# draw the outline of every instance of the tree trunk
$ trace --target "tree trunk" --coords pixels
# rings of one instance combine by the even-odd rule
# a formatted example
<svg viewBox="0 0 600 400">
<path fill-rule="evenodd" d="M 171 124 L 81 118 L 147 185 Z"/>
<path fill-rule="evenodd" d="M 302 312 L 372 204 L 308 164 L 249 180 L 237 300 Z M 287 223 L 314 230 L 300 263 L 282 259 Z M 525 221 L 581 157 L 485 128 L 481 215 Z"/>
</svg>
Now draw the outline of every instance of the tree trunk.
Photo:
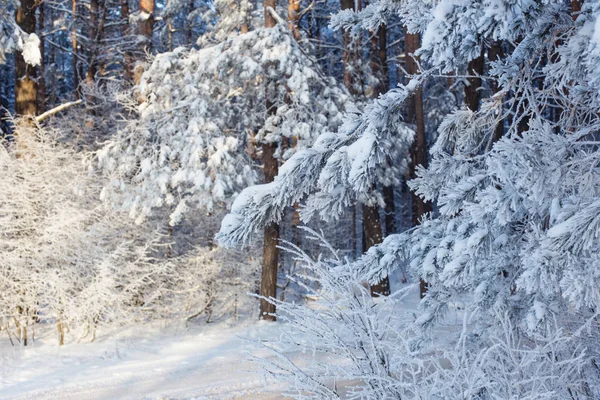
<svg viewBox="0 0 600 400">
<path fill-rule="evenodd" d="M 264 228 L 263 260 L 261 278 L 261 287 L 260 292 L 261 296 L 268 298 L 275 298 L 276 296 L 279 251 L 277 247 L 279 238 L 279 225 L 275 223 L 271 223 Z M 274 157 L 277 150 L 277 143 L 264 143 L 262 146 L 264 175 L 266 184 L 273 181 L 278 172 L 278 160 Z M 274 321 L 276 318 L 274 314 L 276 310 L 275 305 L 270 303 L 264 299 L 260 300 L 260 318 L 266 320 Z M 276 5 L 276 0 L 264 0 L 264 9 L 265 27 L 270 28 L 276 26 L 276 21 L 268 10 L 269 7 L 275 9 Z M 275 108 L 271 101 L 270 93 L 267 91 L 266 95 L 267 107 L 267 113 L 272 114 L 275 112 Z"/>
<path fill-rule="evenodd" d="M 188 46 L 189 45 L 193 44 L 193 30 L 192 19 L 188 19 L 187 33 L 186 38 Z M 195 4 L 194 0 L 190 0 L 189 9 L 189 13 L 193 12 L 195 8 Z"/>
<path fill-rule="evenodd" d="M 478 111 L 481 95 L 482 80 L 481 77 L 484 72 L 484 58 L 483 45 L 480 56 L 470 61 L 468 65 L 468 84 L 465 88 L 465 103 L 470 110 L 474 111 Z"/>
<path fill-rule="evenodd" d="M 360 86 L 360 82 L 357 82 L 357 74 L 354 70 L 356 64 L 354 61 L 358 56 L 354 50 L 355 45 L 353 45 L 349 31 L 343 28 L 342 33 L 343 55 L 342 54 L 344 69 L 344 84 L 351 94 L 356 95 L 359 93 L 358 86 Z M 340 4 L 341 10 L 346 10 L 348 9 L 358 11 L 360 0 L 340 0 Z"/>
<path fill-rule="evenodd" d="M 300 13 L 301 0 L 289 0 L 288 7 L 288 25 L 295 39 L 298 40 L 300 39 L 300 31 L 299 27 Z"/>
<path fill-rule="evenodd" d="M 36 78 L 36 68 L 26 64 L 21 53 L 17 52 L 15 58 L 15 114 L 23 116 L 35 116 L 38 111 L 37 96 L 38 98 L 38 86 Z M 20 5 L 16 13 L 16 21 L 20 28 L 26 33 L 35 33 L 36 29 L 36 18 L 35 14 L 37 6 L 35 0 L 21 0 Z"/>
<path fill-rule="evenodd" d="M 421 87 L 419 87 L 411 97 L 408 102 L 408 122 L 416 124 L 416 135 L 415 140 L 410 150 L 411 160 L 408 173 L 410 179 L 416 178 L 416 166 L 421 165 L 426 168 L 428 164 L 427 141 L 424 124 L 423 96 Z M 420 45 L 420 35 L 407 33 L 407 29 L 405 26 L 405 43 L 406 63 L 405 68 L 408 74 L 415 74 L 419 73 L 417 61 L 412 55 L 416 52 Z M 419 224 L 424 215 L 432 211 L 431 204 L 426 202 L 420 197 L 411 191 L 412 207 L 412 225 L 415 226 Z M 421 299 L 425 295 L 427 288 L 426 282 L 421 279 L 420 286 L 420 291 Z"/>
<path fill-rule="evenodd" d="M 371 247 L 382 242 L 383 237 L 379 209 L 377 205 L 373 206 L 363 205 L 363 231 L 364 235 L 363 252 L 367 251 Z M 382 295 L 386 296 L 390 294 L 389 278 L 387 277 L 380 282 L 371 286 L 370 290 L 372 295 Z"/>
<path fill-rule="evenodd" d="M 90 0 L 89 11 L 90 14 L 88 32 L 88 42 L 87 55 L 88 67 L 86 73 L 86 84 L 91 88 L 94 84 L 95 77 L 97 70 L 97 46 L 96 46 L 98 31 L 98 23 L 99 7 L 98 0 Z"/>
<path fill-rule="evenodd" d="M 45 70 L 45 36 L 43 35 L 44 29 L 45 10 L 45 6 L 44 2 L 39 2 L 39 32 L 41 32 L 40 39 L 40 56 L 41 62 L 39 67 L 38 104 L 38 113 L 44 113 L 46 106 L 46 93 Z"/>
<path fill-rule="evenodd" d="M 278 268 L 279 250 L 277 247 L 279 238 L 279 225 L 275 223 L 271 223 L 264 228 L 263 262 L 261 280 L 261 296 L 268 298 L 271 297 L 276 297 L 277 273 Z M 277 147 L 277 143 L 267 143 L 262 145 L 265 181 L 267 183 L 273 181 L 278 172 L 278 160 L 274 157 Z M 260 315 L 261 319 L 272 320 L 276 319 L 274 315 L 268 315 L 276 313 L 275 306 L 264 299 L 261 299 L 260 306 Z"/>
<path fill-rule="evenodd" d="M 389 88 L 389 71 L 387 61 L 387 30 L 386 25 L 380 25 L 376 39 L 378 43 L 379 63 L 381 67 L 381 80 L 379 93 L 385 93 Z M 386 236 L 391 234 L 396 233 L 396 215 L 394 194 L 394 190 L 393 186 L 383 186 L 383 194 L 385 205 L 385 232 Z M 391 164 L 392 160 L 388 160 Z"/>
<path fill-rule="evenodd" d="M 139 26 L 140 34 L 145 37 L 145 41 L 143 49 L 146 52 L 150 53 L 152 50 L 152 43 L 154 23 L 155 0 L 140 0 L 139 5 L 141 17 L 140 25 Z"/>
<path fill-rule="evenodd" d="M 120 14 L 121 22 L 121 34 L 124 38 L 130 35 L 131 32 L 129 22 L 129 16 L 130 12 L 129 7 L 129 0 L 121 0 Z M 124 75 L 127 81 L 132 82 L 134 78 L 133 73 L 133 57 L 131 51 L 126 50 L 124 54 L 123 65 Z"/>
<path fill-rule="evenodd" d="M 376 87 L 374 87 L 371 96 L 373 98 L 377 98 L 387 87 L 388 78 L 387 75 L 387 56 L 386 52 L 387 30 L 385 25 L 381 25 L 375 35 L 372 31 L 371 50 L 371 66 L 372 70 L 379 81 Z M 382 242 L 383 236 L 379 208 L 377 205 L 371 206 L 363 205 L 363 252 L 365 252 L 373 246 Z M 382 281 L 371 286 L 371 295 L 389 295 L 390 289 L 389 278 L 385 277 Z"/>
<path fill-rule="evenodd" d="M 383 186 L 383 194 L 385 205 L 385 235 L 388 236 L 397 232 L 396 217 L 395 199 L 393 186 Z"/>
<path fill-rule="evenodd" d="M 79 85 L 78 53 L 77 28 L 77 0 L 72 0 L 72 28 L 71 35 L 72 57 L 73 81 L 74 97 L 76 100 L 80 98 Z"/>
<path fill-rule="evenodd" d="M 499 41 L 494 41 L 488 51 L 488 55 L 489 61 L 493 62 L 498 60 L 502 58 L 503 54 L 502 43 Z M 495 128 L 494 133 L 493 142 L 498 141 L 504 134 L 504 120 L 500 120 Z M 492 84 L 492 89 L 496 94 L 500 89 L 496 80 L 494 80 Z"/>
</svg>

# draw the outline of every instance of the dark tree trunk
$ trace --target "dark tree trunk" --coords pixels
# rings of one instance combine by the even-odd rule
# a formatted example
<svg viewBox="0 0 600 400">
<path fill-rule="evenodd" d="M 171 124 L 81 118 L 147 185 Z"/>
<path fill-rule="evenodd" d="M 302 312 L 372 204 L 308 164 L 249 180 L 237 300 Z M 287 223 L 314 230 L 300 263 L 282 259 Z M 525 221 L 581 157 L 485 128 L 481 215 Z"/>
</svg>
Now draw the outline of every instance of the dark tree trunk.
<svg viewBox="0 0 600 400">
<path fill-rule="evenodd" d="M 423 96 L 421 87 L 419 87 L 410 98 L 408 102 L 408 121 L 415 124 L 416 128 L 416 135 L 415 140 L 410 150 L 411 160 L 408 173 L 410 180 L 416 177 L 416 166 L 421 165 L 426 168 L 428 164 L 427 141 L 424 123 Z M 414 54 L 420 46 L 420 34 L 408 34 L 405 27 L 405 43 L 406 63 L 405 68 L 408 74 L 415 74 L 419 73 L 417 61 L 411 54 Z M 426 202 L 420 197 L 411 191 L 412 205 L 412 226 L 418 225 L 425 214 L 432 212 L 431 204 Z M 423 298 L 428 287 L 422 279 L 420 285 L 420 294 Z"/>
<path fill-rule="evenodd" d="M 38 112 L 38 106 L 37 102 L 38 92 L 38 86 L 36 78 L 36 68 L 26 64 L 22 55 L 18 51 L 15 57 L 15 114 L 23 116 L 35 116 Z M 23 31 L 27 33 L 35 33 L 36 29 L 36 18 L 35 14 L 37 5 L 35 0 L 21 0 L 20 5 L 16 13 L 16 22 Z"/>
<path fill-rule="evenodd" d="M 130 13 L 129 6 L 129 0 L 121 0 L 120 12 L 121 24 L 121 33 L 124 38 L 130 35 L 131 32 L 129 22 L 129 17 Z M 123 57 L 123 65 L 124 75 L 127 81 L 132 82 L 134 78 L 133 73 L 133 58 L 132 54 L 130 50 L 126 50 Z"/>
<path fill-rule="evenodd" d="M 279 238 L 279 225 L 275 223 L 271 223 L 264 228 L 263 262 L 262 267 L 260 295 L 264 297 L 276 298 L 277 278 L 279 252 L 277 247 Z M 273 181 L 278 172 L 278 160 L 274 157 L 278 147 L 276 143 L 266 143 L 262 145 L 264 175 L 266 184 Z M 276 318 L 274 314 L 276 310 L 274 305 L 263 299 L 260 300 L 260 318 L 266 320 L 275 320 Z M 270 28 L 275 26 L 276 22 L 274 18 L 268 10 L 269 7 L 275 9 L 276 5 L 276 0 L 265 0 L 264 7 L 265 27 Z M 270 115 L 275 112 L 275 108 L 271 101 L 270 93 L 267 90 L 267 111 Z"/>
<path fill-rule="evenodd" d="M 43 113 L 46 107 L 46 93 L 45 70 L 45 37 L 42 33 L 40 36 L 40 46 L 41 62 L 39 68 L 38 91 L 38 112 Z M 44 32 L 44 26 L 45 12 L 44 2 L 39 2 L 39 32 Z"/>
<path fill-rule="evenodd" d="M 388 236 L 397 232 L 396 215 L 394 188 L 393 186 L 383 186 L 383 194 L 385 205 L 385 235 Z"/>
<path fill-rule="evenodd" d="M 344 69 L 344 84 L 351 94 L 355 95 L 359 93 L 358 87 L 361 86 L 360 84 L 357 71 L 354 71 L 355 64 L 355 59 L 359 56 L 353 48 L 358 47 L 352 41 L 350 34 L 345 28 L 342 32 L 343 56 L 342 54 Z M 354 0 L 340 0 L 340 6 L 341 10 L 349 10 L 359 11 L 354 7 L 360 4 L 359 0 L 356 4 Z"/>
<path fill-rule="evenodd" d="M 263 260 L 261 282 L 261 295 L 267 298 L 271 297 L 275 298 L 276 294 L 279 251 L 277 247 L 279 238 L 279 225 L 275 223 L 271 223 L 264 228 Z M 262 145 L 265 182 L 272 182 L 278 171 L 278 160 L 273 156 L 277 149 L 277 144 L 272 143 Z M 261 298 L 260 307 L 260 318 L 267 320 L 275 320 L 275 316 L 270 314 L 274 314 L 276 310 L 274 305 Z"/>
<path fill-rule="evenodd" d="M 72 56 L 73 82 L 74 95 L 75 99 L 80 99 L 79 84 L 79 79 L 78 56 L 77 29 L 77 17 L 78 13 L 77 6 L 77 0 L 72 0 L 72 29 L 71 34 Z"/>
<path fill-rule="evenodd" d="M 478 111 L 481 95 L 482 81 L 481 77 L 484 72 L 484 54 L 482 49 L 480 56 L 470 61 L 468 65 L 468 84 L 465 88 L 465 103 L 470 110 L 474 111 Z"/>
<path fill-rule="evenodd" d="M 366 251 L 373 246 L 381 243 L 383 238 L 382 229 L 379 211 L 379 207 L 377 205 L 373 206 L 363 205 L 363 251 Z M 371 295 L 382 295 L 387 296 L 390 292 L 389 278 L 386 277 L 380 282 L 371 286 Z"/>
<path fill-rule="evenodd" d="M 86 73 L 86 84 L 91 88 L 94 84 L 95 77 L 97 70 L 97 46 L 96 46 L 98 31 L 98 25 L 99 7 L 98 0 L 90 0 L 89 11 L 90 14 L 88 30 L 88 42 L 87 55 L 88 67 Z"/>
<path fill-rule="evenodd" d="M 371 67 L 373 71 L 378 78 L 379 82 L 377 86 L 373 88 L 372 97 L 376 98 L 387 89 L 388 75 L 386 47 L 387 35 L 387 30 L 385 25 L 381 25 L 375 35 L 372 31 L 372 38 L 370 46 L 371 54 Z M 366 252 L 369 248 L 382 242 L 383 237 L 379 207 L 363 205 L 363 252 Z M 390 289 L 389 278 L 385 277 L 382 281 L 371 286 L 371 295 L 389 295 Z"/>
</svg>

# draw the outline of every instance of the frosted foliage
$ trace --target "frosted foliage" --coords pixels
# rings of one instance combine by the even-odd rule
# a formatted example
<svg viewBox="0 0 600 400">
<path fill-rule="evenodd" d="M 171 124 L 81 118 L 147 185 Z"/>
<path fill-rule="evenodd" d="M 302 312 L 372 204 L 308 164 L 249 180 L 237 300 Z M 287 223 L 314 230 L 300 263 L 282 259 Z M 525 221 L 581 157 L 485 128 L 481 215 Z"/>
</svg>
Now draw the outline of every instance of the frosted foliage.
<svg viewBox="0 0 600 400">
<path fill-rule="evenodd" d="M 252 19 L 252 13 L 253 9 L 251 1 L 246 0 L 215 0 L 210 10 L 203 14 L 203 18 L 207 23 L 216 22 L 207 33 L 199 38 L 199 43 L 202 44 L 211 41 L 221 42 L 229 35 L 240 31 L 241 27 L 245 26 L 246 30 L 249 30 Z"/>
<path fill-rule="evenodd" d="M 579 340 L 590 337 L 585 332 L 566 333 L 553 324 L 544 336 L 524 336 L 519 334 L 506 315 L 495 314 L 498 328 L 494 334 L 487 336 L 478 335 L 469 328 L 470 313 L 457 316 L 457 323 L 440 324 L 438 335 L 422 337 L 418 325 L 419 312 L 414 309 L 415 285 L 409 285 L 389 297 L 373 299 L 368 289 L 360 284 L 360 272 L 342 259 L 320 234 L 309 231 L 308 237 L 319 241 L 326 253 L 315 259 L 297 248 L 286 246 L 306 272 L 293 278 L 316 300 L 311 305 L 271 300 L 277 307 L 279 319 L 286 321 L 283 334 L 273 340 L 259 342 L 275 355 L 255 360 L 262 368 L 266 378 L 288 383 L 286 394 L 297 399 L 435 399 L 536 399 L 591 398 L 584 371 L 588 357 Z"/>
<path fill-rule="evenodd" d="M 102 194 L 105 199 L 128 210 L 133 218 L 140 222 L 151 214 L 153 207 L 172 206 L 171 224 L 176 224 L 189 208 L 198 207 L 210 210 L 219 204 L 226 204 L 242 189 L 256 182 L 258 175 L 250 156 L 262 142 L 298 142 L 294 148 L 280 154 L 284 158 L 290 157 L 293 152 L 312 143 L 317 133 L 336 129 L 342 122 L 342 112 L 348 99 L 346 92 L 338 88 L 331 79 L 322 76 L 318 68 L 296 43 L 284 26 L 271 29 L 259 29 L 243 35 L 228 37 L 220 44 L 197 50 L 180 48 L 157 56 L 142 77 L 136 93 L 145 100 L 138 106 L 139 120 L 134 120 L 99 152 L 99 166 L 113 178 Z M 265 95 L 276 110 L 267 115 Z"/>
<path fill-rule="evenodd" d="M 40 41 L 36 34 L 27 34 L 19 28 L 14 19 L 15 10 L 18 4 L 16 1 L 8 0 L 0 0 L 0 65 L 6 63 L 6 54 L 16 51 L 22 52 L 25 62 L 33 66 L 39 65 L 41 60 L 40 45 Z"/>
<path fill-rule="evenodd" d="M 4 177 L 0 182 L 0 307 L 0 327 L 18 339 L 21 327 L 32 326 L 41 318 L 48 322 L 59 324 L 70 340 L 93 339 L 97 326 L 113 326 L 160 318 L 182 319 L 205 318 L 212 320 L 245 317 L 254 305 L 245 294 L 255 290 L 258 266 L 254 252 L 226 252 L 198 240 L 196 248 L 171 256 L 164 243 L 169 240 L 148 227 L 137 225 L 122 213 L 107 207 L 99 200 L 103 179 L 89 172 L 86 156 L 60 144 L 58 135 L 19 124 L 16 132 L 17 140 L 14 144 L 0 143 L 0 171 Z"/>
<path fill-rule="evenodd" d="M 421 168 L 416 179 L 409 184 L 420 196 L 437 204 L 441 216 L 426 221 L 409 234 L 390 238 L 364 258 L 372 280 L 378 278 L 407 261 L 413 273 L 431 282 L 432 290 L 425 302 L 431 305 L 431 320 L 453 299 L 469 294 L 480 313 L 509 312 L 531 332 L 543 332 L 556 315 L 574 308 L 586 313 L 599 307 L 597 262 L 598 242 L 597 208 L 599 192 L 598 150 L 597 131 L 599 127 L 600 100 L 596 88 L 599 69 L 594 35 L 598 12 L 597 5 L 586 5 L 575 20 L 562 5 L 539 5 L 540 17 L 516 48 L 501 62 L 494 63 L 492 71 L 507 91 L 514 90 L 527 98 L 517 96 L 514 106 L 517 112 L 504 137 L 493 144 L 493 130 L 500 117 L 498 96 L 487 100 L 478 112 L 460 110 L 450 114 L 440 126 L 438 139 L 432 149 L 432 159 L 428 169 Z M 495 22 L 488 34 L 509 40 L 514 33 Z M 544 87 L 539 91 L 531 79 L 532 73 L 545 75 Z M 544 65 L 539 64 L 534 57 L 549 53 L 555 55 Z M 544 108 L 550 98 L 556 99 L 552 115 Z M 526 130 L 519 132 L 520 119 L 528 121 Z M 560 42 L 549 41 L 559 33 L 564 37 Z M 461 24 L 451 24 L 456 29 L 462 29 Z M 534 3 L 527 10 L 538 9 Z M 451 6 L 447 12 L 458 12 Z M 481 13 L 492 13 L 484 8 Z"/>
<path fill-rule="evenodd" d="M 0 146 L 0 169 L 4 178 L 0 183 L 0 275 L 2 326 L 9 327 L 14 323 L 18 326 L 24 326 L 41 317 L 60 322 L 65 329 L 72 328 L 75 334 L 83 336 L 92 332 L 98 324 L 124 320 L 131 317 L 135 301 L 150 303 L 162 291 L 154 282 L 165 280 L 172 272 L 170 263 L 157 263 L 152 257 L 153 234 L 138 229 L 117 213 L 106 210 L 97 199 L 101 188 L 99 181 L 88 173 L 83 157 L 56 143 L 54 135 L 21 125 L 17 130 L 18 140 L 7 150 L 4 142 Z"/>
<path fill-rule="evenodd" d="M 335 218 L 338 208 L 355 200 L 366 202 L 377 200 L 364 192 L 383 182 L 389 148 L 403 149 L 392 158 L 399 161 L 413 139 L 398 117 L 401 106 L 413 90 L 431 75 L 458 70 L 487 50 L 492 42 L 501 42 L 505 54 L 497 61 L 487 61 L 486 81 L 495 82 L 499 90 L 489 98 L 485 89 L 479 110 L 456 109 L 444 117 L 430 152 L 429 167 L 417 166 L 417 178 L 408 182 L 410 189 L 435 206 L 419 225 L 399 235 L 391 235 L 356 262 L 335 264 L 330 278 L 323 272 L 318 279 L 377 282 L 400 268 L 429 286 L 411 325 L 412 346 L 423 344 L 443 326 L 450 310 L 460 304 L 466 314 L 464 344 L 444 356 L 454 367 L 438 373 L 441 380 L 454 382 L 453 392 L 430 392 L 412 396 L 423 398 L 598 398 L 598 311 L 600 307 L 599 239 L 600 183 L 600 98 L 599 3 L 583 1 L 581 12 L 572 10 L 570 3 L 555 1 L 395 1 L 379 0 L 359 12 L 344 11 L 332 20 L 332 26 L 348 28 L 354 33 L 374 29 L 394 13 L 410 31 L 422 34 L 421 58 L 423 73 L 409 84 L 382 96 L 361 114 L 348 119 L 336 135 L 322 134 L 313 147 L 293 155 L 272 184 L 245 190 L 224 221 L 218 238 L 227 245 L 245 242 L 266 223 L 280 220 L 284 207 L 306 198 L 305 218 L 318 213 L 325 218 Z M 279 309 L 291 310 L 303 319 L 318 318 L 307 307 L 278 305 Z M 324 305 L 328 311 L 338 304 L 345 311 L 353 290 Z M 349 333 L 351 342 L 364 334 L 358 331 Z M 503 125 L 503 137 L 496 136 L 498 123 Z M 343 316 L 331 318 L 353 325 Z M 369 383 L 370 371 L 361 376 Z M 310 391 L 311 380 L 301 388 Z M 372 398 L 398 397 L 378 394 Z M 495 381 L 492 388 L 482 381 Z M 358 377 L 353 373 L 346 375 L 351 380 Z"/>
<path fill-rule="evenodd" d="M 455 302 L 467 302 L 477 334 L 487 338 L 498 334 L 500 314 L 512 325 L 518 340 L 526 341 L 534 337 L 549 339 L 557 328 L 570 338 L 573 354 L 579 349 L 592 357 L 597 357 L 597 311 L 600 305 L 598 262 L 600 181 L 598 132 L 600 128 L 599 65 L 596 28 L 599 13 L 598 4 L 586 3 L 576 15 L 562 2 L 441 2 L 432 7 L 431 20 L 425 20 L 419 25 L 424 37 L 420 54 L 439 69 L 450 70 L 476 56 L 483 42 L 500 39 L 516 43 L 503 60 L 491 63 L 490 72 L 502 89 L 497 95 L 484 100 L 479 111 L 457 110 L 446 117 L 439 128 L 437 141 L 431 149 L 431 160 L 427 169 L 419 167 L 416 179 L 408 183 L 415 193 L 437 205 L 437 212 L 408 232 L 388 237 L 381 245 L 373 248 L 353 266 L 369 281 L 376 282 L 395 269 L 402 268 L 430 283 L 429 289 L 421 304 L 421 313 L 414 323 L 425 331 L 434 329 Z M 590 337 L 580 337 L 573 326 L 585 326 L 590 323 Z M 499 140 L 494 138 L 495 125 L 503 123 L 505 135 Z M 586 374 L 596 374 L 593 363 L 581 360 Z M 583 398 L 597 398 L 597 392 L 588 392 Z M 512 112 L 511 119 L 504 120 L 506 107 Z M 470 12 L 473 17 L 461 22 Z"/>
<path fill-rule="evenodd" d="M 372 189 L 380 182 L 394 184 L 406 168 L 405 156 L 413 140 L 414 131 L 401 121 L 400 107 L 410 92 L 407 88 L 401 87 L 382 96 L 367 106 L 363 112 L 356 111 L 347 113 L 345 120 L 336 133 L 325 131 L 316 140 L 313 146 L 295 154 L 279 169 L 279 174 L 272 183 L 250 187 L 243 191 L 233 204 L 230 213 L 223 221 L 221 229 L 217 237 L 222 245 L 231 246 L 249 242 L 252 236 L 268 223 L 281 220 L 287 207 L 303 200 L 307 203 L 300 212 L 302 219 L 306 221 L 316 214 L 327 221 L 338 218 L 347 206 L 358 200 L 367 204 L 382 204 L 381 195 Z M 389 159 L 396 159 L 399 163 L 390 163 Z M 408 88 L 413 87 L 416 83 L 412 81 Z"/>
<path fill-rule="evenodd" d="M 0 64 L 4 64 L 6 60 L 6 53 L 12 53 L 17 47 L 17 36 L 15 32 L 18 28 L 14 19 L 15 2 L 11 0 L 0 0 Z"/>
</svg>

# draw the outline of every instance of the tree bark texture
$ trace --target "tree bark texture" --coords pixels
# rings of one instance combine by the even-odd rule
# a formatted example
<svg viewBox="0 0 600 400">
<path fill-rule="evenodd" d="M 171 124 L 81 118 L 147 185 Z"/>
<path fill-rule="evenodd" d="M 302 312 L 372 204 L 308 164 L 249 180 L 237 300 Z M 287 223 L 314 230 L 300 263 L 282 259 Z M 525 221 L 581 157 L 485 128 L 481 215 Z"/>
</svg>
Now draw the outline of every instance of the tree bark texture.
<svg viewBox="0 0 600 400">
<path fill-rule="evenodd" d="M 408 122 L 415 124 L 416 130 L 416 135 L 415 140 L 410 150 L 411 160 L 408 173 L 410 179 L 416 178 L 416 166 L 421 165 L 426 168 L 428 164 L 427 141 L 425 131 L 422 87 L 418 87 L 408 102 Z M 407 33 L 407 29 L 405 27 L 405 57 L 406 61 L 405 68 L 408 74 L 416 74 L 419 72 L 418 67 L 418 58 L 413 57 L 420 45 L 420 35 Z M 425 214 L 432 212 L 431 204 L 426 202 L 420 197 L 411 191 L 412 207 L 412 226 L 418 225 Z M 420 294 L 422 298 L 425 295 L 427 288 L 425 281 L 421 280 L 420 285 Z"/>
<path fill-rule="evenodd" d="M 38 106 L 37 102 L 38 94 L 38 86 L 36 78 L 36 68 L 26 64 L 23 57 L 20 52 L 17 52 L 15 58 L 15 114 L 23 116 L 35 116 L 38 111 Z M 37 5 L 35 0 L 21 0 L 20 5 L 16 13 L 16 21 L 20 28 L 26 33 L 35 33 L 36 29 L 36 16 L 35 14 Z"/>
<path fill-rule="evenodd" d="M 279 225 L 275 223 L 271 223 L 264 228 L 263 259 L 261 277 L 261 283 L 260 294 L 264 297 L 276 298 L 278 264 L 279 260 L 279 249 L 277 248 L 279 237 Z M 278 160 L 274 157 L 277 150 L 277 143 L 264 143 L 262 146 L 263 160 L 263 167 L 265 184 L 273 181 L 278 172 Z M 275 305 L 270 303 L 264 299 L 260 299 L 260 313 L 259 318 L 274 321 L 276 318 L 274 314 L 276 310 Z M 264 9 L 265 27 L 270 28 L 276 26 L 276 21 L 268 10 L 269 7 L 275 9 L 276 5 L 276 0 L 264 0 Z M 275 108 L 270 97 L 267 91 L 266 102 L 267 113 L 271 114 L 275 112 Z"/>
</svg>

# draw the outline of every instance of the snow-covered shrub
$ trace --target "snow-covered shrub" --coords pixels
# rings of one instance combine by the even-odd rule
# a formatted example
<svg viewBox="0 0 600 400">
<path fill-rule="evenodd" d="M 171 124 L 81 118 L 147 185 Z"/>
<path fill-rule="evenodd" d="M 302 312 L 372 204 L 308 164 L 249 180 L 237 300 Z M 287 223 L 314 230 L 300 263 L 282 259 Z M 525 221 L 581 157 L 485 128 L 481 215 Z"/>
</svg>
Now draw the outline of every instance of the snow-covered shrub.
<svg viewBox="0 0 600 400">
<path fill-rule="evenodd" d="M 213 235 L 190 244 L 178 239 L 178 248 L 170 249 L 173 240 L 182 238 L 153 230 L 152 224 L 138 225 L 124 214 L 105 205 L 99 198 L 105 180 L 89 169 L 90 154 L 78 152 L 64 143 L 58 132 L 18 122 L 14 142 L 1 142 L 0 150 L 0 236 L 0 325 L 11 332 L 13 338 L 27 335 L 26 329 L 38 322 L 57 324 L 61 343 L 67 332 L 74 339 L 93 338 L 97 327 L 137 323 L 150 319 L 169 318 L 180 320 L 206 314 L 213 320 L 226 316 L 243 317 L 252 312 L 255 303 L 245 295 L 255 290 L 257 277 L 257 257 L 252 251 L 228 252 L 206 245 Z M 212 225 L 216 228 L 218 217 L 213 217 Z M 203 229 L 208 229 L 210 221 L 204 221 Z"/>
<path fill-rule="evenodd" d="M 104 207 L 98 199 L 102 181 L 89 173 L 84 157 L 58 142 L 53 134 L 19 122 L 14 142 L 0 145 L 0 167 L 3 177 L 0 186 L 0 275 L 2 322 L 4 326 L 15 324 L 22 327 L 34 321 L 57 321 L 64 329 L 77 328 L 83 333 L 91 331 L 100 323 L 131 320 L 133 311 L 138 309 L 140 304 L 151 303 L 161 295 L 163 283 L 169 280 L 173 273 L 172 264 L 153 258 L 153 246 L 159 238 L 149 230 L 142 230 L 123 216 Z"/>
<path fill-rule="evenodd" d="M 294 277 L 316 301 L 307 304 L 271 300 L 277 307 L 279 320 L 285 322 L 282 336 L 271 341 L 260 343 L 272 351 L 270 356 L 256 359 L 268 379 L 289 383 L 287 394 L 293 398 L 304 399 L 342 398 L 349 399 L 519 399 L 590 399 L 595 397 L 588 383 L 595 378 L 586 374 L 593 364 L 592 357 L 581 344 L 590 340 L 589 332 L 599 329 L 595 321 L 570 331 L 565 329 L 558 323 L 553 324 L 544 335 L 528 334 L 513 326 L 509 315 L 496 315 L 494 320 L 500 325 L 493 335 L 481 335 L 470 324 L 473 312 L 460 311 L 452 318 L 439 319 L 436 329 L 424 336 L 419 325 L 419 314 L 424 311 L 418 304 L 416 285 L 407 285 L 390 296 L 373 298 L 367 288 L 361 284 L 361 276 L 357 269 L 338 255 L 321 235 L 309 230 L 310 238 L 320 241 L 328 255 L 313 259 L 297 247 L 289 246 L 285 249 L 293 253 L 309 273 Z"/>
<path fill-rule="evenodd" d="M 192 253 L 183 257 L 178 261 L 173 313 L 170 317 L 182 317 L 188 320 L 205 317 L 206 322 L 214 321 L 225 318 L 235 320 L 252 316 L 257 303 L 247 294 L 256 292 L 259 285 L 260 258 L 252 252 L 242 251 L 226 251 L 217 247 L 198 246 Z"/>
<path fill-rule="evenodd" d="M 259 180 L 251 155 L 262 142 L 279 143 L 281 148 L 276 157 L 288 158 L 294 150 L 311 145 L 317 132 L 334 131 L 342 122 L 342 112 L 348 99 L 347 93 L 336 85 L 334 79 L 323 76 L 318 66 L 298 44 L 283 25 L 272 28 L 261 28 L 245 34 L 229 36 L 220 43 L 199 50 L 178 48 L 171 52 L 158 55 L 144 73 L 134 93 L 144 101 L 137 108 L 139 119 L 135 119 L 99 152 L 99 165 L 112 179 L 103 192 L 105 200 L 128 211 L 139 223 L 150 215 L 153 209 L 173 206 L 169 223 L 176 225 L 188 210 L 198 208 L 211 210 L 215 206 L 226 203 L 240 191 Z"/>
</svg>

